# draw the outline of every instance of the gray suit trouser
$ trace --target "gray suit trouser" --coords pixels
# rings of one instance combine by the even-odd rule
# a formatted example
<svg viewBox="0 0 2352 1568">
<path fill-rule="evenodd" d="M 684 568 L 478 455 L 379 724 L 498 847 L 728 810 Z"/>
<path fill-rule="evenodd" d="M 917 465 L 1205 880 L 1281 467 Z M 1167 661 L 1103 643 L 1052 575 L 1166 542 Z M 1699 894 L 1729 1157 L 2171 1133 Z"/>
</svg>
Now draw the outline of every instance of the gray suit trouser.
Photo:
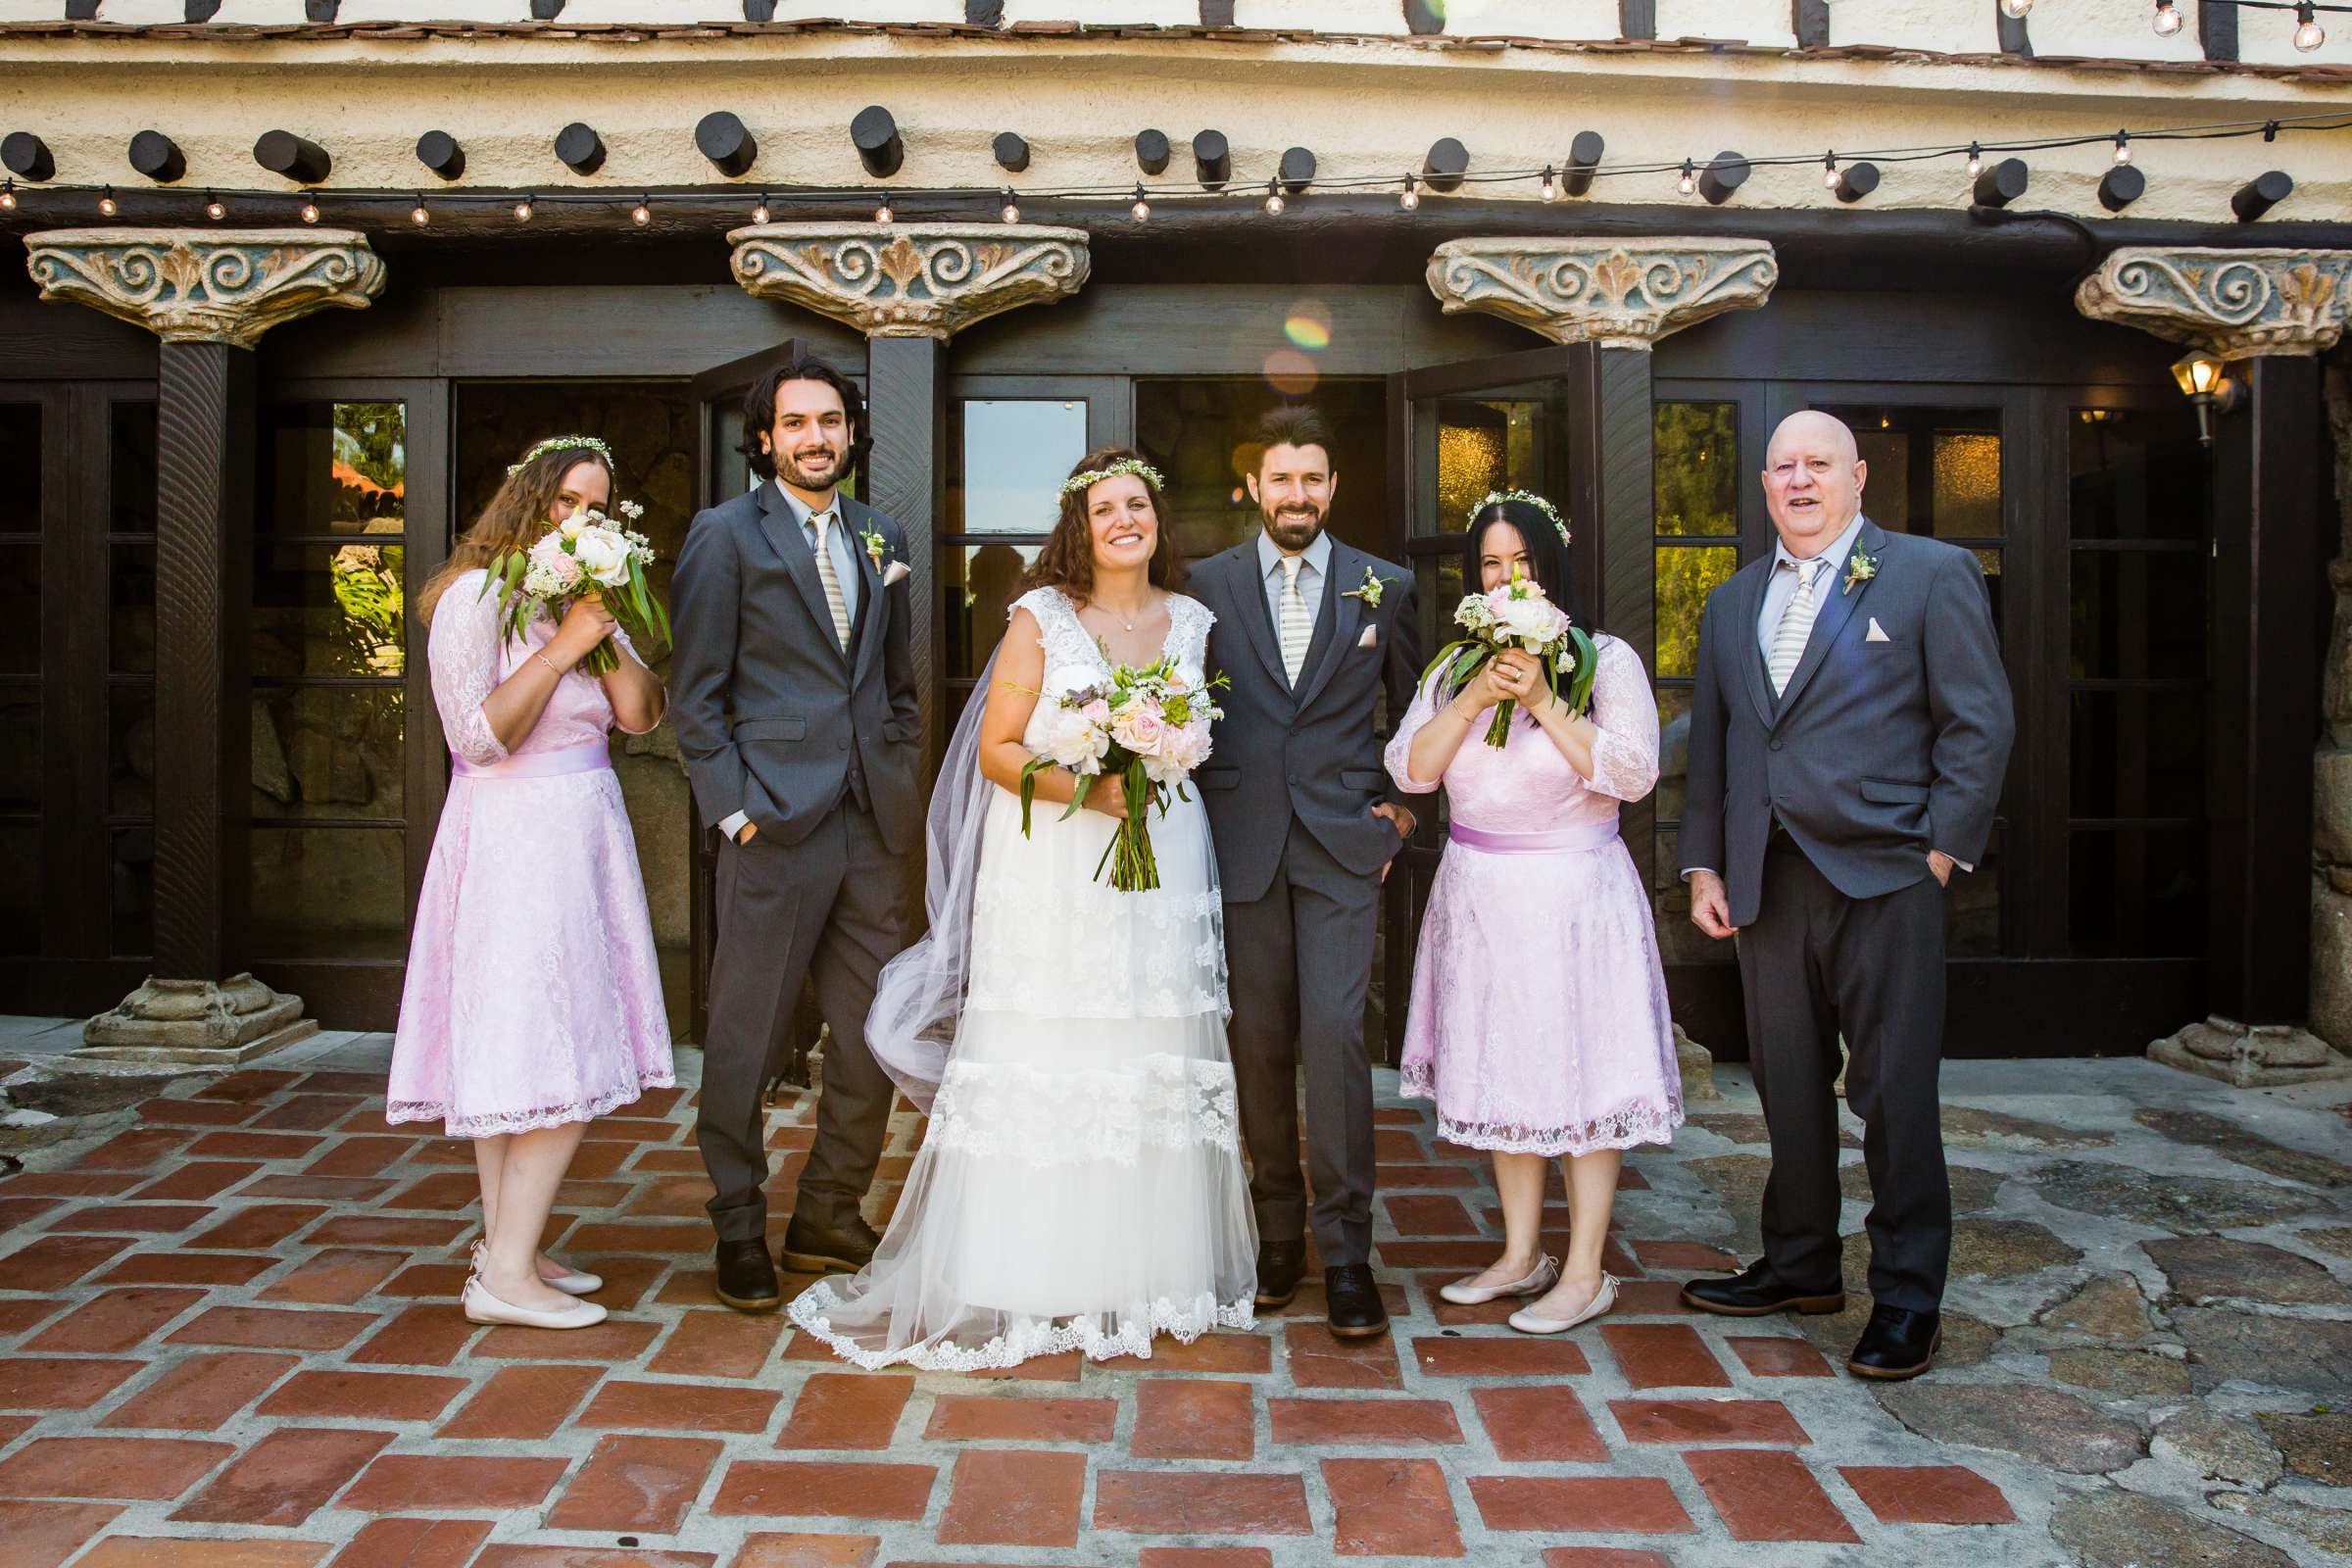
<svg viewBox="0 0 2352 1568">
<path fill-rule="evenodd" d="M 807 838 L 791 846 L 764 832 L 744 846 L 722 839 L 717 869 L 717 937 L 696 1138 L 715 1190 L 708 1210 L 721 1242 L 764 1237 L 768 1163 L 760 1090 L 778 1016 L 795 1005 L 804 978 L 811 976 L 830 1037 L 824 1050 L 815 1140 L 798 1185 L 796 1213 L 815 1225 L 838 1230 L 854 1220 L 877 1168 L 896 1090 L 865 1045 L 863 1029 L 882 965 L 904 946 L 903 891 L 908 882 L 906 858 L 885 849 L 870 813 L 846 795 Z"/>
<path fill-rule="evenodd" d="M 1369 1263 L 1375 1169 L 1372 1080 L 1363 1036 L 1363 1012 L 1378 925 L 1380 882 L 1340 865 L 1307 830 L 1294 820 L 1272 884 L 1261 899 L 1224 906 L 1234 1017 L 1230 1036 L 1244 1131 L 1251 1161 L 1251 1196 L 1260 1237 L 1275 1244 L 1301 1236 L 1309 1216 L 1298 1160 L 1298 1070 L 1304 1062 L 1306 1161 L 1313 1192 L 1312 1223 L 1317 1250 L 1325 1266 Z"/>
<path fill-rule="evenodd" d="M 1938 1083 L 1945 1005 L 1944 890 L 1933 876 L 1880 898 L 1852 899 L 1839 892 L 1788 836 L 1775 834 L 1764 857 L 1760 915 L 1737 935 L 1751 1051 L 1751 1071 L 1769 1130 L 1773 1158 L 1760 1211 L 1765 1256 L 1779 1277 L 1797 1290 L 1829 1292 L 1841 1278 L 1836 1081 L 1844 1035 L 1846 1102 L 1864 1124 L 1864 1157 L 1875 1200 L 1866 1220 L 1871 1250 L 1869 1287 L 1878 1303 L 1914 1310 L 1936 1310 L 1944 1288 L 1952 1224 L 1948 1177 L 1941 1139 Z"/>
</svg>

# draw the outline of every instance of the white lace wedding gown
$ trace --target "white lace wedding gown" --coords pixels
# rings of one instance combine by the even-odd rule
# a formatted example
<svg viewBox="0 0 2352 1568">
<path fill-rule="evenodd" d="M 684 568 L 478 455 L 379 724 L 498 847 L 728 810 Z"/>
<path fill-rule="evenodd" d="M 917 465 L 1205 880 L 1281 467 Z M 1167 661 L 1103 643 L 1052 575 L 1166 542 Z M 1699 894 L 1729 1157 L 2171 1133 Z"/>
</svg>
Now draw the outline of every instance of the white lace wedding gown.
<svg viewBox="0 0 2352 1568">
<path fill-rule="evenodd" d="M 1147 893 L 1117 893 L 1094 874 L 1116 824 L 1105 814 L 1038 802 L 1025 839 L 1016 795 L 991 785 L 972 908 L 969 987 L 921 1148 L 875 1259 L 855 1278 L 821 1281 L 791 1303 L 792 1320 L 862 1368 L 902 1362 L 939 1371 L 995 1368 L 1076 1348 L 1092 1358 L 1148 1354 L 1155 1333 L 1189 1341 L 1211 1327 L 1251 1325 L 1256 1237 L 1242 1164 L 1235 1083 L 1224 1031 L 1228 1008 L 1219 897 L 1206 820 L 1196 790 L 1150 823 L 1162 886 Z M 1043 627 L 1045 691 L 1026 737 L 1036 747 L 1052 697 L 1106 678 L 1108 662 L 1062 594 L 1042 588 L 1019 599 Z M 1213 615 L 1195 600 L 1174 597 L 1166 651 L 1197 681 Z"/>
</svg>

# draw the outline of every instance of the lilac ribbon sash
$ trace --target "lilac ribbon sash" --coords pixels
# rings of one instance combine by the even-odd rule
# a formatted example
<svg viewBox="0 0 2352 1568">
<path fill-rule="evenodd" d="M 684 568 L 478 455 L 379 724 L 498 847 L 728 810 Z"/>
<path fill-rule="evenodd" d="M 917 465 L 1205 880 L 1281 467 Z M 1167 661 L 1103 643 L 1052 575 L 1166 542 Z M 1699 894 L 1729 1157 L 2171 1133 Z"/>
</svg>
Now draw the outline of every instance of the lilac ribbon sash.
<svg viewBox="0 0 2352 1568">
<path fill-rule="evenodd" d="M 1495 854 L 1519 854 L 1585 851 L 1602 848 L 1618 839 L 1618 821 L 1614 814 L 1604 820 L 1534 833 L 1510 833 L 1480 830 L 1455 822 L 1447 827 L 1450 841 L 1467 849 Z"/>
<path fill-rule="evenodd" d="M 479 764 L 452 753 L 453 772 L 459 776 L 485 779 L 544 778 L 612 768 L 608 742 L 600 740 L 567 748 L 511 756 L 495 764 Z"/>
</svg>

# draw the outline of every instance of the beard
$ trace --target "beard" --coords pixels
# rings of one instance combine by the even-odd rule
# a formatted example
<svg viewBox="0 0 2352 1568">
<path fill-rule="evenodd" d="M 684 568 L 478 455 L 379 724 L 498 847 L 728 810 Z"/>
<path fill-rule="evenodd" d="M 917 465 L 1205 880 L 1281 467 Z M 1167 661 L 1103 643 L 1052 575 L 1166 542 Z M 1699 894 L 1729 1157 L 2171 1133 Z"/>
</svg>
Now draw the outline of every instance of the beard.
<svg viewBox="0 0 2352 1568">
<path fill-rule="evenodd" d="M 1312 508 L 1311 504 L 1299 513 L 1284 514 L 1261 506 L 1261 515 L 1266 532 L 1279 549 L 1294 555 L 1310 545 L 1323 528 L 1324 512 Z"/>
<path fill-rule="evenodd" d="M 787 483 L 810 491 L 821 491 L 835 486 L 846 474 L 848 453 L 829 450 L 798 456 L 779 452 L 772 454 L 778 473 Z"/>
</svg>

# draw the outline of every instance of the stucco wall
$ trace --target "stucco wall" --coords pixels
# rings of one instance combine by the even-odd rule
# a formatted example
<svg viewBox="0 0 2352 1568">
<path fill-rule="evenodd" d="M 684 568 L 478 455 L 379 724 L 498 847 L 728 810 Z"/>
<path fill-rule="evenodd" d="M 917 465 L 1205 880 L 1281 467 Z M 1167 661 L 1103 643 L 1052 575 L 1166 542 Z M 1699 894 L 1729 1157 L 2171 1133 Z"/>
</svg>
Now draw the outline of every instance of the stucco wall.
<svg viewBox="0 0 2352 1568">
<path fill-rule="evenodd" d="M 1465 140 L 1476 172 L 1558 163 L 1577 128 L 1601 130 L 1612 162 L 1704 160 L 1727 146 L 1757 156 L 1964 142 L 2352 109 L 2352 82 L 1972 63 L 1659 53 L 1428 50 L 1402 41 L 1240 42 L 1104 36 L 973 38 L 822 31 L 619 42 L 590 36 L 295 40 L 0 35 L 0 128 L 34 130 L 54 149 L 63 184 L 138 183 L 124 157 L 129 137 L 150 126 L 173 135 L 190 160 L 185 187 L 292 191 L 252 163 L 254 137 L 278 126 L 320 141 L 334 156 L 333 187 L 438 188 L 413 157 L 417 134 L 439 127 L 465 143 L 469 186 L 635 189 L 712 182 L 716 174 L 692 147 L 691 126 L 712 108 L 740 113 L 760 139 L 760 162 L 741 184 L 870 185 L 846 135 L 851 117 L 870 102 L 890 106 L 906 138 L 899 188 L 996 187 L 1005 178 L 989 154 L 995 133 L 1013 128 L 1031 139 L 1034 162 L 1019 186 L 1116 185 L 1138 179 L 1131 138 L 1152 125 L 1181 142 L 1209 125 L 1231 137 L 1239 183 L 1264 179 L 1287 145 L 1312 147 L 1324 176 L 1401 177 L 1440 136 Z M 2285 136 L 2277 141 L 2143 143 L 2136 151 L 2150 187 L 2131 216 L 2227 222 L 2229 193 L 2263 169 L 2284 169 L 2299 187 L 2276 218 L 2339 218 L 2352 207 L 2352 136 Z M 2034 182 L 2025 206 L 2095 217 L 2106 146 L 2031 154 Z M 1968 183 L 1958 159 L 1888 167 L 1867 208 L 1962 206 Z M 1838 209 L 1810 163 L 1757 172 L 1737 204 Z M 583 181 L 553 158 L 553 133 L 575 117 L 598 128 L 611 154 L 599 174 Z M 1676 204 L 1671 173 L 1603 177 L 1596 200 Z M 1532 181 L 1469 187 L 1483 197 L 1536 197 Z M 1174 193 L 1191 182 L 1182 154 L 1154 186 Z"/>
</svg>

